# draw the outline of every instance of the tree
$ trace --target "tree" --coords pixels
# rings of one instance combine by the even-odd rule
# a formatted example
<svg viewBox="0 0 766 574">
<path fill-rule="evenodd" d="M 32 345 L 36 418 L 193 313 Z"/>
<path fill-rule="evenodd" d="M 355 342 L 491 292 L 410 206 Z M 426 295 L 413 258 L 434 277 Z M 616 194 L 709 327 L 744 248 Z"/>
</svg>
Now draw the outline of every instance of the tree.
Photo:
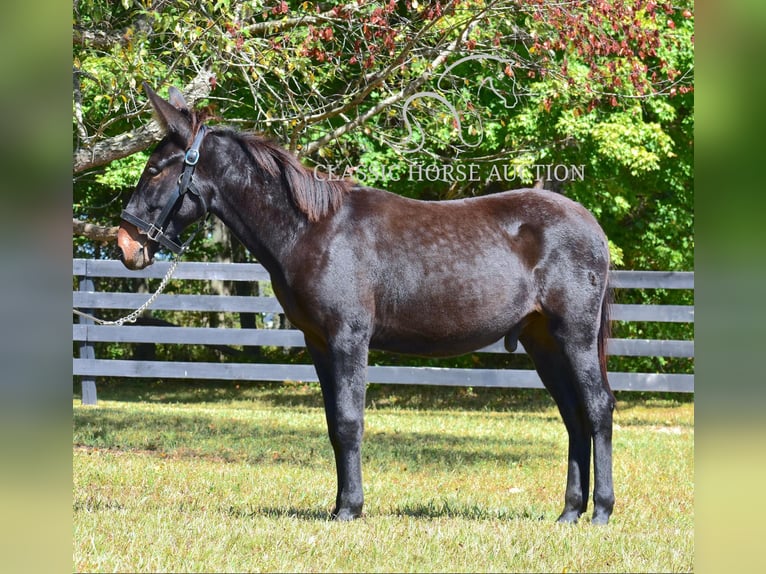
<svg viewBox="0 0 766 574">
<path fill-rule="evenodd" d="M 482 194 L 502 184 L 531 185 L 536 181 L 575 197 L 596 213 L 611 238 L 615 262 L 638 267 L 688 268 L 691 264 L 691 201 L 693 42 L 692 2 L 684 0 L 675 4 L 639 0 L 533 1 L 368 2 L 204 1 L 189 2 L 84 0 L 75 3 L 73 108 L 76 235 L 76 248 L 92 254 L 97 231 L 107 238 L 119 212 L 120 200 L 137 179 L 151 144 L 161 135 L 150 119 L 140 83 L 182 86 L 189 99 L 207 107 L 226 124 L 266 132 L 312 164 L 414 197 L 440 198 Z M 446 165 L 477 165 L 476 177 L 446 177 Z M 582 166 L 583 178 L 560 178 L 544 166 Z M 213 255 L 218 247 L 207 244 L 197 256 Z M 514 180 L 492 178 L 502 170 Z M 429 165 L 436 177 L 422 177 Z"/>
</svg>

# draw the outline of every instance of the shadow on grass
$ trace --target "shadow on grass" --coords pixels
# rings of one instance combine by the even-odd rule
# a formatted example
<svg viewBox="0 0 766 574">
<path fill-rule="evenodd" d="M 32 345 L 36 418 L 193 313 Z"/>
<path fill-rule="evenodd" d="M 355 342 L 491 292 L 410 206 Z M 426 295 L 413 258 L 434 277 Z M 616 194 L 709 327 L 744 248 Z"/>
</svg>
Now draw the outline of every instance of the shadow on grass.
<svg viewBox="0 0 766 574">
<path fill-rule="evenodd" d="M 253 464 L 293 464 L 307 467 L 332 463 L 330 444 L 325 429 L 324 418 L 317 413 L 315 424 L 310 421 L 276 417 L 269 413 L 262 419 L 254 418 L 236 419 L 194 412 L 135 411 L 117 408 L 84 408 L 74 410 L 73 439 L 76 446 L 127 451 L 156 452 L 162 456 Z M 511 435 L 494 437 L 465 435 L 447 432 L 415 432 L 397 430 L 384 432 L 368 432 L 364 442 L 364 462 L 379 465 L 405 465 L 409 468 L 430 468 L 478 466 L 490 461 L 501 461 L 511 464 L 532 458 L 557 459 L 564 455 L 552 442 L 538 438 L 533 440 Z"/>
<path fill-rule="evenodd" d="M 173 403 L 195 404 L 237 401 L 265 403 L 280 407 L 324 408 L 319 383 L 286 382 L 282 383 L 269 383 L 226 381 L 167 381 L 132 379 L 98 380 L 98 399 L 125 402 L 141 402 L 162 404 Z M 510 411 L 516 410 L 541 411 L 549 409 L 555 405 L 546 390 L 539 389 L 513 389 L 470 387 L 441 387 L 425 385 L 393 385 L 371 384 L 367 388 L 367 408 L 379 409 L 390 408 L 409 410 Z M 80 385 L 75 381 L 72 391 L 76 400 L 80 398 Z"/>
<path fill-rule="evenodd" d="M 267 404 L 279 407 L 324 408 L 318 383 L 287 382 L 283 383 L 270 383 L 223 381 L 167 381 L 132 379 L 98 381 L 98 399 L 125 402 L 141 402 L 162 404 L 173 403 L 199 404 L 236 401 Z M 514 411 L 541 412 L 556 408 L 547 390 L 539 389 L 517 389 L 469 387 L 441 387 L 422 385 L 392 385 L 370 384 L 367 389 L 367 409 L 374 409 L 481 411 L 503 412 Z M 694 401 L 694 394 L 631 392 L 616 392 L 619 410 L 625 410 L 637 406 L 673 407 Z M 79 399 L 80 385 L 75 381 L 73 388 L 75 399 Z"/>
<path fill-rule="evenodd" d="M 514 520 L 535 521 L 545 521 L 548 517 L 543 513 L 531 508 L 515 510 L 511 509 L 491 509 L 475 504 L 469 505 L 449 502 L 445 500 L 440 501 L 430 500 L 423 503 L 407 503 L 389 512 L 375 513 L 371 514 L 363 513 L 361 520 L 378 516 L 406 517 L 420 519 L 455 518 L 474 521 L 495 520 L 510 521 Z M 333 522 L 329 509 L 321 508 L 273 507 L 267 506 L 256 507 L 250 506 L 244 507 L 230 506 L 223 511 L 230 517 L 240 519 L 251 519 L 259 517 L 282 519 L 286 518 L 314 522 Z"/>
<path fill-rule="evenodd" d="M 331 519 L 331 514 L 327 509 L 321 508 L 272 507 L 267 506 L 261 507 L 243 507 L 231 506 L 224 511 L 229 517 L 240 519 L 250 519 L 258 517 L 275 518 L 287 518 L 315 522 L 329 522 Z"/>
<path fill-rule="evenodd" d="M 541 521 L 546 519 L 545 514 L 529 508 L 516 510 L 512 509 L 491 509 L 475 504 L 464 504 L 452 502 L 445 500 L 430 500 L 423 503 L 407 503 L 394 510 L 393 515 L 406 517 L 434 519 L 441 518 L 460 518 L 468 520 L 510 520 Z"/>
<path fill-rule="evenodd" d="M 324 422 L 318 418 L 316 429 L 299 428 L 286 422 L 271 418 L 261 421 L 249 419 L 238 419 L 192 412 L 150 412 L 116 408 L 75 409 L 73 416 L 73 443 L 78 446 L 137 452 L 181 459 L 197 459 L 218 462 L 234 462 L 257 465 L 264 464 L 293 464 L 310 467 L 324 462 L 324 451 L 329 451 L 329 443 L 321 426 Z"/>
</svg>

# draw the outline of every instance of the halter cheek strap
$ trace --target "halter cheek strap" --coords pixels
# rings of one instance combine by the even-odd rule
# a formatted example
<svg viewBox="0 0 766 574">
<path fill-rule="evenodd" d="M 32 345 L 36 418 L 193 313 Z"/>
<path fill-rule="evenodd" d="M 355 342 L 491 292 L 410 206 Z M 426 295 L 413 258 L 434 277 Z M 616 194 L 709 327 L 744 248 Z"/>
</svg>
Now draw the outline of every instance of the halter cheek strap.
<svg viewBox="0 0 766 574">
<path fill-rule="evenodd" d="M 186 152 L 184 159 L 184 167 L 175 190 L 164 207 L 156 223 L 149 223 L 124 209 L 121 214 L 122 219 L 134 225 L 141 231 L 145 233 L 149 239 L 160 244 L 175 254 L 179 254 L 184 251 L 196 233 L 191 236 L 182 246 L 178 244 L 165 234 L 168 225 L 171 218 L 180 207 L 187 192 L 196 197 L 202 204 L 206 215 L 208 211 L 208 207 L 201 193 L 193 182 L 193 175 L 200 156 L 200 147 L 208 128 L 203 125 L 197 132 L 191 146 Z"/>
</svg>

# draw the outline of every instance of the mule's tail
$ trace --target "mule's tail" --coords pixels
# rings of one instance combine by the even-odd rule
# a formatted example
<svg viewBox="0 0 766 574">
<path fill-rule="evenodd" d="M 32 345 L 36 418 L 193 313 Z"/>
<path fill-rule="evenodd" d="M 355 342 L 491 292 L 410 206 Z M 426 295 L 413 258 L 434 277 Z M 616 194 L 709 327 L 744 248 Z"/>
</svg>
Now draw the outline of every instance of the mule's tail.
<svg viewBox="0 0 766 574">
<path fill-rule="evenodd" d="M 609 385 L 607 373 L 607 341 L 611 334 L 611 306 L 613 302 L 613 290 L 609 284 L 609 279 L 602 299 L 600 324 L 597 343 L 598 357 L 603 381 L 612 396 L 613 394 Z"/>
</svg>

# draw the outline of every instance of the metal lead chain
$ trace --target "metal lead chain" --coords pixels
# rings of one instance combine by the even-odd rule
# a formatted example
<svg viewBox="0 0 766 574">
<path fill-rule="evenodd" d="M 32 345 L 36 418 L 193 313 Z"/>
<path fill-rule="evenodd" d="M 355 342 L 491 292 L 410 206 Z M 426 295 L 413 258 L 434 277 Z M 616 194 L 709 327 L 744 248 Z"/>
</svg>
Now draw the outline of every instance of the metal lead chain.
<svg viewBox="0 0 766 574">
<path fill-rule="evenodd" d="M 162 292 L 171 278 L 179 262 L 183 251 L 174 257 L 175 258 L 154 294 L 151 295 L 147 301 L 138 308 L 127 315 L 114 321 L 100 319 L 94 316 L 75 309 L 72 311 L 78 315 L 93 320 L 96 324 L 103 325 L 110 325 L 121 326 L 125 323 L 134 323 L 140 314 L 144 312 L 156 299 Z"/>
</svg>

